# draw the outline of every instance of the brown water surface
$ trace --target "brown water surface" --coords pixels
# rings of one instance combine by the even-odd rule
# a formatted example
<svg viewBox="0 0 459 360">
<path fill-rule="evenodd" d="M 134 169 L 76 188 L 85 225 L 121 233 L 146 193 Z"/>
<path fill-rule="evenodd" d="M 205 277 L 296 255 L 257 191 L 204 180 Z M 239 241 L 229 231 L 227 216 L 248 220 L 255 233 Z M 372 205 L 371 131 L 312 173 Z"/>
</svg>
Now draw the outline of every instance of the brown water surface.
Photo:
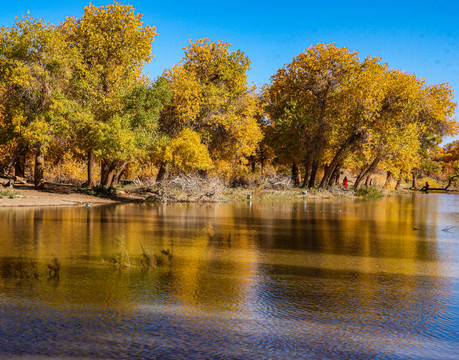
<svg viewBox="0 0 459 360">
<path fill-rule="evenodd" d="M 0 208 L 0 358 L 28 357 L 89 358 L 245 359 L 342 358 L 389 358 L 452 359 L 459 357 L 459 196 L 445 194 L 391 196 L 375 201 L 309 201 L 289 203 L 271 203 L 152 205 L 124 205 L 93 207 Z M 152 256 L 168 249 L 173 257 L 152 269 L 140 268 L 142 248 Z M 118 268 L 109 261 L 116 253 L 128 254 L 130 268 Z M 49 278 L 48 266 L 55 256 L 61 264 L 58 278 Z"/>
</svg>

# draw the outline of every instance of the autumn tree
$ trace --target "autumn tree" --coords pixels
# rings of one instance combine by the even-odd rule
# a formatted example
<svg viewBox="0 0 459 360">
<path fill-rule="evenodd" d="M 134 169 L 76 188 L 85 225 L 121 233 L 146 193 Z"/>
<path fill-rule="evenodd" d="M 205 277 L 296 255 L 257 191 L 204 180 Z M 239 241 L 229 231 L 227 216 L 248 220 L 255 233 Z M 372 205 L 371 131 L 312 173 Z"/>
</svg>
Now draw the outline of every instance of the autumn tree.
<svg viewBox="0 0 459 360">
<path fill-rule="evenodd" d="M 426 86 L 424 79 L 419 79 L 412 75 L 397 70 L 387 72 L 387 82 L 386 93 L 379 113 L 380 125 L 371 129 L 365 146 L 369 147 L 366 159 L 372 159 L 369 166 L 363 167 L 355 183 L 355 187 L 359 187 L 363 180 L 371 174 L 382 161 L 391 174 L 413 172 L 413 187 L 416 188 L 416 169 L 420 169 L 421 159 L 428 159 L 430 150 L 434 149 L 441 141 L 444 136 L 454 134 L 457 124 L 454 115 L 455 106 L 449 86 L 445 84 Z M 398 163 L 398 169 L 393 168 Z"/>
<path fill-rule="evenodd" d="M 328 141 L 329 148 L 326 159 L 328 164 L 325 168 L 319 187 L 324 188 L 330 185 L 347 159 L 358 151 L 368 140 L 372 131 L 381 127 L 381 118 L 379 112 L 383 102 L 386 87 L 385 76 L 387 69 L 386 64 L 381 64 L 379 58 L 368 57 L 350 72 L 335 100 L 340 105 L 329 119 L 331 131 Z"/>
<path fill-rule="evenodd" d="M 247 73 L 250 63 L 246 55 L 239 50 L 230 52 L 229 48 L 230 44 L 220 41 L 216 43 L 211 42 L 207 39 L 200 39 L 185 48 L 185 55 L 181 62 L 172 68 L 166 70 L 165 74 L 172 92 L 172 100 L 162 113 L 161 120 L 161 129 L 171 140 L 178 137 L 184 129 L 189 129 L 198 134 L 202 142 L 207 148 L 213 162 L 235 163 L 244 160 L 255 151 L 257 145 L 262 138 L 262 134 L 256 120 L 258 109 L 258 102 L 254 87 L 249 86 L 247 80 Z"/>
<path fill-rule="evenodd" d="M 307 49 L 296 57 L 288 64 L 271 77 L 271 84 L 266 89 L 264 93 L 266 104 L 265 109 L 268 115 L 271 126 L 270 132 L 273 146 L 280 157 L 293 163 L 303 163 L 306 170 L 305 184 L 309 177 L 309 187 L 314 185 L 317 170 L 323 161 L 329 145 L 333 123 L 332 118 L 340 117 L 339 112 L 342 105 L 337 99 L 342 99 L 340 94 L 350 81 L 359 65 L 357 54 L 346 48 L 339 48 L 332 44 L 318 44 Z"/>
<path fill-rule="evenodd" d="M 150 158 L 152 153 L 156 152 L 158 147 L 164 143 L 164 137 L 159 130 L 159 118 L 161 109 L 170 99 L 170 92 L 166 80 L 161 77 L 151 84 L 139 84 L 123 99 L 122 110 L 110 117 L 106 122 L 100 123 L 97 129 L 98 133 L 93 136 L 99 140 L 94 149 L 95 156 L 111 159 L 102 163 L 106 167 L 102 173 L 101 183 L 106 186 L 116 185 L 122 173 L 130 161 L 144 161 Z"/>
<path fill-rule="evenodd" d="M 375 121 L 367 129 L 365 142 L 361 147 L 362 162 L 359 173 L 354 184 L 355 188 L 359 188 L 365 179 L 369 179 L 371 175 L 378 167 L 381 162 L 385 161 L 389 171 L 393 174 L 399 171 L 389 170 L 394 163 L 393 159 L 402 164 L 401 158 L 412 158 L 411 154 L 416 156 L 418 149 L 419 130 L 417 124 L 417 114 L 419 110 L 419 101 L 422 83 L 414 76 L 398 71 L 385 70 L 383 79 L 373 85 L 378 84 L 382 94 L 382 100 L 376 108 L 376 114 Z"/>
<path fill-rule="evenodd" d="M 423 80 L 397 70 L 390 70 L 377 58 L 369 57 L 360 62 L 355 53 L 329 45 L 320 44 L 306 50 L 273 76 L 271 85 L 265 89 L 266 109 L 270 121 L 267 136 L 279 157 L 285 161 L 293 163 L 292 173 L 297 162 L 303 162 L 305 169 L 304 187 L 309 176 L 309 186 L 313 186 L 317 169 L 322 162 L 324 165 L 324 174 L 318 188 L 324 188 L 335 182 L 344 164 L 361 167 L 355 183 L 357 189 L 383 163 L 390 173 L 408 172 L 407 166 L 415 164 L 423 152 L 444 136 L 453 134 L 457 124 L 454 115 L 454 105 L 449 87 L 445 84 L 426 86 Z M 394 171 L 394 166 L 399 166 L 398 170 Z"/>
<path fill-rule="evenodd" d="M 113 178 L 112 174 L 120 171 L 129 157 L 125 153 L 133 151 L 135 140 L 129 139 L 130 131 L 124 112 L 126 104 L 125 100 L 144 81 L 141 75 L 144 64 L 152 60 L 151 48 L 157 29 L 142 23 L 142 15 L 135 12 L 133 6 L 115 3 L 99 7 L 92 5 L 85 7 L 82 18 L 69 17 L 60 25 L 70 43 L 81 55 L 84 66 L 80 71 L 75 73 L 72 82 L 75 94 L 82 107 L 89 110 L 90 115 L 75 125 L 75 130 L 88 154 L 88 178 L 87 185 L 95 185 L 93 167 L 95 163 L 95 154 L 102 159 L 102 184 L 109 186 Z"/>
<path fill-rule="evenodd" d="M 181 171 L 190 171 L 195 169 L 200 170 L 209 170 L 212 166 L 212 160 L 206 146 L 202 143 L 202 139 L 198 133 L 191 130 L 192 129 L 185 128 L 180 132 L 176 138 L 171 139 L 164 148 L 164 151 L 162 157 L 166 162 Z"/>
<path fill-rule="evenodd" d="M 56 134 L 64 132 L 67 126 L 65 116 L 73 107 L 72 101 L 67 95 L 67 86 L 73 66 L 79 62 L 77 54 L 66 46 L 66 41 L 59 29 L 52 25 L 26 15 L 22 19 L 18 19 L 12 27 L 1 27 L 0 32 L 0 97 L 2 104 L 2 126 L 1 130 L 3 139 L 15 139 L 21 147 L 29 147 L 35 149 L 35 186 L 41 189 L 44 185 L 44 164 L 46 149 Z"/>
<path fill-rule="evenodd" d="M 459 180 L 459 139 L 443 146 L 440 153 L 435 156 L 432 160 L 438 161 L 442 166 L 443 174 L 447 177 L 448 183 L 445 189 L 449 188 L 453 182 Z"/>
</svg>

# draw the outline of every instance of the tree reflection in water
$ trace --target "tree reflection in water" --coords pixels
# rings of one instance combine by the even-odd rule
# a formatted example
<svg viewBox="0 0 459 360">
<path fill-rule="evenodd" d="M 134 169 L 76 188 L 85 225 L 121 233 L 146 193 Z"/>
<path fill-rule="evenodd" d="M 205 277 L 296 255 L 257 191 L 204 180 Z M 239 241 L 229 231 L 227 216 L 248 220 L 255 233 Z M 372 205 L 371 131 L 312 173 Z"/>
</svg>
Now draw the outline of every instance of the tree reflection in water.
<svg viewBox="0 0 459 360">
<path fill-rule="evenodd" d="M 458 355 L 458 286 L 457 229 L 440 231 L 457 223 L 459 203 L 456 196 L 440 195 L 395 196 L 368 202 L 340 201 L 310 201 L 287 203 L 144 205 L 126 205 L 95 207 L 0 209 L 0 286 L 2 319 L 0 357 L 21 356 L 116 357 L 218 358 L 367 357 L 412 357 L 439 358 Z M 126 269 L 117 269 L 106 262 L 116 251 L 116 241 L 121 237 L 132 263 L 140 265 L 144 245 L 152 254 L 170 248 L 170 264 L 144 272 L 139 265 Z M 19 259 L 27 259 L 44 273 L 54 256 L 61 263 L 59 280 L 50 281 L 45 276 L 17 278 L 13 273 Z"/>
</svg>

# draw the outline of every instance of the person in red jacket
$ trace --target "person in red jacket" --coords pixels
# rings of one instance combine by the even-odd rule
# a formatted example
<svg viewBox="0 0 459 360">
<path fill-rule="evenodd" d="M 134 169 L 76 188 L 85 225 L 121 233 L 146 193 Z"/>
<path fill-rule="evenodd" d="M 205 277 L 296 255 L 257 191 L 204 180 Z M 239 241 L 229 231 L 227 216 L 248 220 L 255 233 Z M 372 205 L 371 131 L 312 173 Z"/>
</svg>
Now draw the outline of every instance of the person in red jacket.
<svg viewBox="0 0 459 360">
<path fill-rule="evenodd" d="M 348 184 L 348 180 L 346 176 L 343 180 L 343 184 L 344 188 L 347 188 Z"/>
</svg>

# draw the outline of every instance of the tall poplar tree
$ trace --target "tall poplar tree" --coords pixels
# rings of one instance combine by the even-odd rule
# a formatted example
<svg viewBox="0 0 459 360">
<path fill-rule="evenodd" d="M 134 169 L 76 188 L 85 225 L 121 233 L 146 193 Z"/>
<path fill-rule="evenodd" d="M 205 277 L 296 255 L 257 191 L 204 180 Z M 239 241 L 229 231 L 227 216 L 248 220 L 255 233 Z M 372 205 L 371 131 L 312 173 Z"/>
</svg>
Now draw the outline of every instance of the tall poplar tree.
<svg viewBox="0 0 459 360">
<path fill-rule="evenodd" d="M 155 27 L 142 24 L 142 14 L 135 13 L 134 6 L 115 3 L 99 7 L 91 4 L 85 7 L 82 18 L 69 17 L 61 25 L 70 43 L 81 55 L 84 65 L 81 71 L 74 74 L 73 84 L 76 97 L 83 107 L 89 110 L 90 115 L 76 125 L 76 130 L 82 143 L 88 154 L 88 186 L 95 185 L 94 173 L 95 155 L 102 159 L 102 184 L 109 186 L 116 171 L 134 156 L 128 147 L 133 144 L 129 137 L 131 133 L 129 117 L 123 114 L 126 104 L 125 99 L 143 82 L 141 74 L 144 64 L 152 59 L 152 42 L 157 35 Z"/>
<path fill-rule="evenodd" d="M 18 19 L 12 27 L 1 27 L 0 32 L 0 98 L 3 105 L 1 109 L 3 122 L 2 131 L 4 137 L 15 138 L 18 143 L 35 150 L 35 169 L 34 174 L 36 188 L 44 188 L 44 165 L 46 149 L 56 133 L 63 132 L 67 126 L 65 115 L 72 111 L 72 101 L 67 97 L 68 83 L 73 68 L 79 61 L 77 53 L 67 48 L 65 39 L 60 30 L 54 26 L 43 21 L 26 15 L 22 19 Z"/>
<path fill-rule="evenodd" d="M 239 161 L 243 161 L 254 152 L 262 137 L 261 131 L 256 118 L 259 111 L 258 102 L 254 87 L 248 84 L 247 78 L 250 62 L 247 56 L 239 50 L 229 51 L 230 44 L 220 41 L 216 43 L 205 39 L 199 39 L 185 48 L 185 55 L 181 62 L 171 69 L 166 70 L 165 74 L 172 92 L 171 102 L 165 107 L 161 117 L 161 130 L 172 139 L 177 137 L 185 129 L 195 132 L 207 148 L 214 163 L 228 163 L 233 164 Z M 202 168 L 209 168 L 209 163 L 205 160 Z M 196 142 L 188 142 L 190 146 Z M 192 135 L 187 131 L 187 137 Z"/>
</svg>

